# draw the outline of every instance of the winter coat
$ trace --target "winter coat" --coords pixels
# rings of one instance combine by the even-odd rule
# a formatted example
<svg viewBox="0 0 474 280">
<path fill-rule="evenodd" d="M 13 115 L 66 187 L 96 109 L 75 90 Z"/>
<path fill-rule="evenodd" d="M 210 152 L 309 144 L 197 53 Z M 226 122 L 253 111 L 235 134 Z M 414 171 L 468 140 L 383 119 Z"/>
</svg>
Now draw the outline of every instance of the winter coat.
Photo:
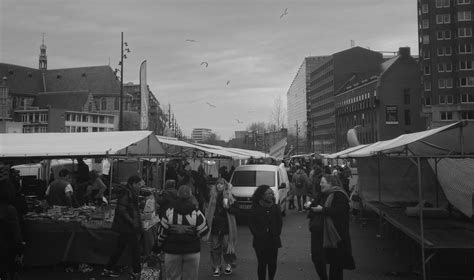
<svg viewBox="0 0 474 280">
<path fill-rule="evenodd" d="M 292 182 L 293 182 L 295 186 L 294 190 L 294 194 L 298 196 L 305 195 L 309 194 L 310 184 L 307 174 L 306 174 L 303 169 L 298 169 L 295 173 L 292 178 Z"/>
<path fill-rule="evenodd" d="M 341 239 L 338 243 L 336 248 L 325 248 L 326 262 L 330 264 L 339 264 L 345 269 L 355 269 L 355 265 L 352 253 L 351 241 L 349 231 L 349 202 L 347 196 L 340 192 L 335 192 L 331 206 L 322 208 L 322 214 L 325 215 L 330 216 L 337 231 Z M 323 205 L 328 196 L 324 196 L 323 201 L 324 199 Z"/>
<path fill-rule="evenodd" d="M 187 254 L 200 252 L 200 240 L 209 230 L 205 216 L 203 214 L 190 199 L 177 198 L 171 205 L 171 207 L 167 209 L 165 214 L 162 218 L 158 228 L 158 247 L 162 247 L 163 251 L 170 254 Z"/>
<path fill-rule="evenodd" d="M 282 218 L 280 208 L 277 204 L 273 204 L 272 206 L 268 208 L 261 205 L 254 205 L 251 210 L 249 221 L 249 227 L 251 232 L 253 236 L 253 247 L 257 249 L 280 248 L 282 245 L 280 237 L 282 229 Z"/>
<path fill-rule="evenodd" d="M 115 211 L 115 214 L 112 226 L 112 229 L 117 232 L 123 234 L 137 234 L 143 232 L 143 227 L 140 216 L 139 203 L 139 197 L 138 192 L 134 190 L 128 185 L 119 189 L 119 194 Z"/>
</svg>

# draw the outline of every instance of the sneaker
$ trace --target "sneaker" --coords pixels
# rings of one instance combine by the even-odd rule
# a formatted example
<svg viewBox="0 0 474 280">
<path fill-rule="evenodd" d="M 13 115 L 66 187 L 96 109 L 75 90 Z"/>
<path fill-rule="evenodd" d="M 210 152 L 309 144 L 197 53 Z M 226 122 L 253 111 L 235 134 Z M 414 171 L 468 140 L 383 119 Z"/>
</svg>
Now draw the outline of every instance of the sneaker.
<svg viewBox="0 0 474 280">
<path fill-rule="evenodd" d="M 227 264 L 227 265 L 224 271 L 225 274 L 228 275 L 232 273 L 232 269 L 231 264 Z"/>
<path fill-rule="evenodd" d="M 219 277 L 220 275 L 220 268 L 218 267 L 214 269 L 213 276 L 215 277 Z"/>
<path fill-rule="evenodd" d="M 102 272 L 101 271 L 101 276 L 106 277 L 119 277 L 120 275 L 120 274 L 113 270 L 111 270 L 104 268 Z"/>
</svg>

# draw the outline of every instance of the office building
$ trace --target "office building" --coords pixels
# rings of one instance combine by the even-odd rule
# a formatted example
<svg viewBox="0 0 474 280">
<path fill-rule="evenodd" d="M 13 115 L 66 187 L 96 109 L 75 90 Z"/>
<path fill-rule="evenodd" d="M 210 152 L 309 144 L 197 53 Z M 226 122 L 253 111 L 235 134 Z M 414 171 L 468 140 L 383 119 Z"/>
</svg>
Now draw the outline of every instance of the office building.
<svg viewBox="0 0 474 280">
<path fill-rule="evenodd" d="M 207 140 L 211 137 L 212 133 L 212 130 L 207 128 L 194 128 L 192 131 L 191 137 L 194 142 L 202 142 Z"/>
<path fill-rule="evenodd" d="M 474 43 L 472 13 L 474 9 L 474 5 L 471 0 L 418 0 L 419 63 L 421 75 L 423 106 L 423 112 L 426 119 L 426 128 L 433 128 L 445 125 L 449 123 L 463 119 L 474 120 L 474 73 L 473 62 L 474 58 L 473 47 Z"/>
</svg>

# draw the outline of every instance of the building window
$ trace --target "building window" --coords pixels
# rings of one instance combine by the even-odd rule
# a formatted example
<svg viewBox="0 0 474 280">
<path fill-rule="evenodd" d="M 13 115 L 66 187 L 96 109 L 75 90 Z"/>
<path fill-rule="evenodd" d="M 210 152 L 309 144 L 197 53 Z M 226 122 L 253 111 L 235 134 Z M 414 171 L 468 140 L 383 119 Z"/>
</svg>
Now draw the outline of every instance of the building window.
<svg viewBox="0 0 474 280">
<path fill-rule="evenodd" d="M 445 82 L 446 88 L 452 88 L 453 86 L 453 80 L 452 78 L 449 78 L 445 79 Z"/>
<path fill-rule="evenodd" d="M 458 37 L 471 37 L 472 35 L 472 28 L 464 27 L 462 28 L 458 28 Z"/>
<path fill-rule="evenodd" d="M 468 60 L 466 61 L 460 61 L 459 64 L 459 69 L 462 70 L 470 70 L 474 69 L 472 67 L 472 61 Z"/>
<path fill-rule="evenodd" d="M 102 111 L 108 110 L 107 109 L 107 105 L 106 98 L 101 98 L 101 107 L 100 107 Z"/>
<path fill-rule="evenodd" d="M 439 47 L 438 49 L 437 47 L 437 55 L 440 56 L 444 56 L 444 48 L 443 47 Z"/>
<path fill-rule="evenodd" d="M 473 120 L 474 118 L 474 111 L 462 111 L 461 114 L 461 119 L 468 120 Z"/>
<path fill-rule="evenodd" d="M 427 19 L 423 19 L 422 22 L 422 28 L 424 29 L 428 29 L 429 27 L 429 20 Z"/>
<path fill-rule="evenodd" d="M 461 95 L 461 103 L 474 103 L 474 94 L 466 94 L 466 93 Z"/>
<path fill-rule="evenodd" d="M 431 97 L 430 96 L 426 96 L 425 99 L 425 106 L 431 106 Z"/>
<path fill-rule="evenodd" d="M 398 124 L 398 107 L 396 106 L 386 106 L 386 124 Z"/>
<path fill-rule="evenodd" d="M 411 125 L 411 118 L 410 111 L 411 110 L 408 109 L 404 110 L 404 115 L 405 125 Z"/>
<path fill-rule="evenodd" d="M 460 44 L 459 46 L 458 44 L 459 54 L 473 53 L 472 52 L 472 45 L 470 44 Z"/>
<path fill-rule="evenodd" d="M 406 93 L 404 93 L 404 103 L 405 105 L 409 105 L 410 103 L 410 94 Z"/>
<path fill-rule="evenodd" d="M 471 0 L 457 0 L 457 4 L 460 5 L 464 5 L 472 3 L 471 2 Z"/>
<path fill-rule="evenodd" d="M 448 72 L 452 72 L 452 64 L 450 63 L 446 63 L 445 66 L 445 71 Z"/>
<path fill-rule="evenodd" d="M 474 77 L 462 77 L 458 79 L 460 80 L 459 81 L 460 87 L 473 87 L 474 85 Z"/>
<path fill-rule="evenodd" d="M 447 95 L 446 99 L 446 103 L 449 104 L 453 104 L 453 96 L 451 95 Z"/>
<path fill-rule="evenodd" d="M 439 95 L 439 103 L 437 104 L 446 104 L 446 96 L 442 95 Z"/>
<path fill-rule="evenodd" d="M 89 102 L 88 107 L 88 111 L 91 112 L 93 111 L 92 102 Z"/>
<path fill-rule="evenodd" d="M 446 121 L 454 119 L 452 117 L 452 112 L 442 112 L 444 111 L 440 112 L 441 120 L 446 120 Z"/>
<path fill-rule="evenodd" d="M 428 4 L 422 4 L 422 8 L 421 6 L 422 10 L 422 13 L 428 13 L 429 9 L 428 11 Z"/>
<path fill-rule="evenodd" d="M 430 66 L 425 66 L 424 69 L 424 75 L 430 75 Z"/>
<path fill-rule="evenodd" d="M 444 14 L 443 16 L 443 20 L 445 24 L 449 24 L 451 22 L 450 18 L 450 14 Z"/>
<path fill-rule="evenodd" d="M 426 50 L 424 50 L 423 53 L 423 58 L 425 59 L 429 59 L 430 57 L 430 50 L 428 49 Z"/>
<path fill-rule="evenodd" d="M 458 12 L 457 13 L 457 21 L 471 21 L 471 11 L 460 11 Z"/>
<path fill-rule="evenodd" d="M 94 115 L 96 116 L 92 116 L 92 122 L 94 123 L 98 123 L 98 116 Z"/>
<path fill-rule="evenodd" d="M 438 65 L 438 72 L 444 72 L 445 70 L 445 68 L 446 64 L 440 63 Z"/>
<path fill-rule="evenodd" d="M 438 88 L 442 89 L 445 88 L 445 80 L 443 79 L 438 79 Z"/>
<path fill-rule="evenodd" d="M 452 53 L 451 48 L 452 47 L 447 47 L 443 48 L 446 50 L 444 52 L 446 56 L 451 56 Z"/>
<path fill-rule="evenodd" d="M 424 90 L 427 91 L 431 91 L 431 85 L 430 81 L 425 81 L 424 84 Z"/>
<path fill-rule="evenodd" d="M 422 43 L 425 44 L 429 44 L 430 43 L 429 39 L 429 35 L 423 35 L 422 39 Z"/>
<path fill-rule="evenodd" d="M 440 14 L 438 15 L 436 15 L 436 23 L 439 24 L 443 24 L 444 22 L 444 16 Z"/>
</svg>

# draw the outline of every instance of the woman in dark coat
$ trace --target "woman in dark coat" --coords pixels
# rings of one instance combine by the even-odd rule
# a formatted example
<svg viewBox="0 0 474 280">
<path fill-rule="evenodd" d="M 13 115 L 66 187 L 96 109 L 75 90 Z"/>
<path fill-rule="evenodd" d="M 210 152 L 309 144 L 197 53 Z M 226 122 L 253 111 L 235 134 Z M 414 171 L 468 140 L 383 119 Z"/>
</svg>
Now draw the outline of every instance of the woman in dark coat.
<svg viewBox="0 0 474 280">
<path fill-rule="evenodd" d="M 343 280 L 343 269 L 355 269 L 355 263 L 352 255 L 351 242 L 349 232 L 349 198 L 346 192 L 341 188 L 341 184 L 337 177 L 333 175 L 324 175 L 321 179 L 321 184 L 322 199 L 318 205 L 312 204 L 310 217 L 314 219 L 322 216 L 322 229 L 313 228 L 312 233 L 311 249 L 313 254 L 312 258 L 319 276 L 323 280 L 327 279 L 325 263 L 330 264 L 329 280 Z"/>
<path fill-rule="evenodd" d="M 277 264 L 278 248 L 282 247 L 280 236 L 282 229 L 282 220 L 280 208 L 275 202 L 274 191 L 267 185 L 260 185 L 255 191 L 252 197 L 252 207 L 249 222 L 249 227 L 253 237 L 253 246 L 255 250 L 258 262 L 258 280 L 266 280 L 266 274 L 268 268 L 268 279 L 273 280 L 277 269 Z"/>
</svg>

